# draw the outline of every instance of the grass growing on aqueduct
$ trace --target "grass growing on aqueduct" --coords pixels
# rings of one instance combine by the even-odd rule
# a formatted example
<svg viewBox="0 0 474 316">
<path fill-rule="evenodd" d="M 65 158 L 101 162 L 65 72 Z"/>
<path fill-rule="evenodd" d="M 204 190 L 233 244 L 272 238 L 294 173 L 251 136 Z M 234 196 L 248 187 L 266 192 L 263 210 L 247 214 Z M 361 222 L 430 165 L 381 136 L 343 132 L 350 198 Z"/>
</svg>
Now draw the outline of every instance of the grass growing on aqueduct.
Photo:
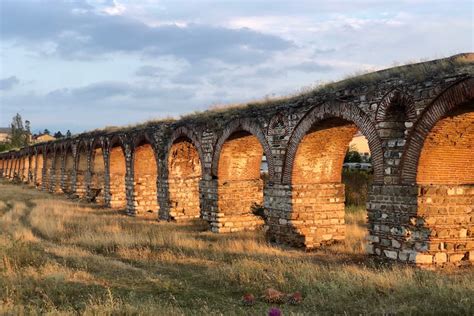
<svg viewBox="0 0 474 316">
<path fill-rule="evenodd" d="M 241 295 L 250 292 L 259 297 L 266 288 L 272 287 L 285 292 L 302 291 L 304 299 L 301 305 L 280 305 L 285 315 L 295 314 L 390 313 L 431 313 L 472 314 L 474 310 L 474 268 L 437 272 L 423 271 L 403 266 L 382 266 L 363 256 L 364 210 L 350 210 L 347 215 L 348 225 L 348 242 L 327 249 L 311 253 L 274 247 L 266 244 L 262 232 L 218 235 L 207 232 L 202 225 L 159 223 L 150 219 L 126 217 L 109 210 L 93 208 L 23 187 L 0 183 L 0 295 L 0 313 L 83 313 L 88 314 L 133 313 L 163 315 L 186 314 L 265 315 L 271 305 L 258 299 L 256 305 L 249 307 L 241 305 Z"/>
</svg>

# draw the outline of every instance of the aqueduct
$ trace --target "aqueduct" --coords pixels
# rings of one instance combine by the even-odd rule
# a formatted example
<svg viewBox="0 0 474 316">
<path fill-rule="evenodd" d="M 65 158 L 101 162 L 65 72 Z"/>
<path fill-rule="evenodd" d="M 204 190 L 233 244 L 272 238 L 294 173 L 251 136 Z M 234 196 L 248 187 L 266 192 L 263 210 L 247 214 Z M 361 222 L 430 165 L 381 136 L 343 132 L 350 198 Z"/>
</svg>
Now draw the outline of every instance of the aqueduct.
<svg viewBox="0 0 474 316">
<path fill-rule="evenodd" d="M 344 239 L 344 186 L 341 181 L 342 162 L 351 139 L 358 129 L 368 140 L 372 158 L 374 177 L 367 202 L 368 222 L 368 253 L 382 258 L 423 265 L 439 265 L 474 261 L 474 54 L 462 54 L 445 59 L 388 69 L 343 81 L 293 97 L 218 111 L 209 111 L 172 121 L 156 122 L 123 130 L 87 132 L 67 139 L 33 145 L 19 150 L 0 154 L 0 173 L 3 177 L 31 184 L 42 190 L 75 196 L 135 215 L 155 213 L 159 219 L 177 221 L 198 218 L 208 221 L 210 229 L 215 232 L 231 232 L 254 229 L 264 224 L 268 240 L 297 247 L 316 248 L 331 241 Z M 262 156 L 268 161 L 268 177 L 263 180 L 259 173 Z M 262 205 L 265 215 L 263 220 L 252 212 L 254 205 Z"/>
</svg>

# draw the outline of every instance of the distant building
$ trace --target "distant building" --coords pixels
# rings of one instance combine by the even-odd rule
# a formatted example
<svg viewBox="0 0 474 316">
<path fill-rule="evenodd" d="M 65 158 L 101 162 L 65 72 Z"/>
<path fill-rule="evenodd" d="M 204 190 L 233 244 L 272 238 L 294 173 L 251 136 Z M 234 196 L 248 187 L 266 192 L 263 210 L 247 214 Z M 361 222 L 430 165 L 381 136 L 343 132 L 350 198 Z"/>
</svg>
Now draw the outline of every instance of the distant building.
<svg viewBox="0 0 474 316">
<path fill-rule="evenodd" d="M 0 127 L 0 142 L 4 142 L 8 141 L 9 138 L 11 134 L 11 128 L 6 128 Z"/>
<path fill-rule="evenodd" d="M 44 134 L 45 133 L 41 134 L 35 135 L 33 137 L 33 142 L 35 143 L 46 142 L 56 140 L 56 138 L 48 134 Z"/>
</svg>

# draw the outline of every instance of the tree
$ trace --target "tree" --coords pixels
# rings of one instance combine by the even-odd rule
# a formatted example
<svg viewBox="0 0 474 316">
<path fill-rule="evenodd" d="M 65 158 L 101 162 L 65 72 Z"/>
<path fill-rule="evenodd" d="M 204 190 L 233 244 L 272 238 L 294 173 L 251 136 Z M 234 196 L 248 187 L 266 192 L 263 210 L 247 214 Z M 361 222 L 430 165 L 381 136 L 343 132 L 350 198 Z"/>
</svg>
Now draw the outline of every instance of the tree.
<svg viewBox="0 0 474 316">
<path fill-rule="evenodd" d="M 66 134 L 66 138 L 70 138 L 72 135 L 70 131 L 71 130 L 67 130 Z"/>
<path fill-rule="evenodd" d="M 10 143 L 13 148 L 20 147 L 22 147 L 28 145 L 29 139 L 29 133 L 25 128 L 20 114 L 18 113 L 12 118 L 11 129 Z M 28 124 L 27 125 L 25 121 L 25 124 L 29 130 L 30 127 L 29 120 L 28 122 L 27 120 Z"/>
<path fill-rule="evenodd" d="M 353 163 L 360 163 L 362 162 L 362 158 L 358 151 L 351 151 L 349 150 L 346 154 L 344 161 L 344 162 Z"/>
<path fill-rule="evenodd" d="M 43 134 L 50 135 L 50 131 L 48 129 L 44 129 Z"/>
<path fill-rule="evenodd" d="M 29 134 L 31 134 L 30 122 L 29 120 L 25 120 L 25 131 Z"/>
<path fill-rule="evenodd" d="M 59 132 L 56 132 L 53 136 L 57 139 L 63 138 L 65 136 L 60 132 L 62 131 L 57 131 Z"/>
</svg>

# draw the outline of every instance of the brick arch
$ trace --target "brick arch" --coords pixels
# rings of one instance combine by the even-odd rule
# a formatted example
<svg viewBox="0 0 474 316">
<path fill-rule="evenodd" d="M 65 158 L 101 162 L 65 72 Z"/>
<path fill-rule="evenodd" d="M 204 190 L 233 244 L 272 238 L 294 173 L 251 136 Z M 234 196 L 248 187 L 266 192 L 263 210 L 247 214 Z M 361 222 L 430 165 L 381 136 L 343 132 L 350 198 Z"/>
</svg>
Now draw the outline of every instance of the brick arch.
<svg viewBox="0 0 474 316">
<path fill-rule="evenodd" d="M 64 162 L 63 167 L 62 175 L 63 179 L 63 186 L 62 188 L 63 192 L 67 194 L 72 192 L 73 185 L 72 184 L 73 176 L 75 165 L 75 154 L 72 142 L 67 142 L 63 147 Z"/>
<path fill-rule="evenodd" d="M 93 202 L 97 202 L 99 204 L 105 204 L 105 170 L 104 149 L 106 145 L 103 136 L 97 136 L 92 139 L 90 146 L 90 157 L 91 161 L 90 180 L 90 197 Z"/>
<path fill-rule="evenodd" d="M 52 172 L 54 167 L 55 146 L 55 144 L 51 144 L 53 145 L 46 145 L 45 152 L 45 169 L 44 176 L 45 188 L 48 190 L 52 188 L 53 178 Z"/>
<path fill-rule="evenodd" d="M 145 142 L 155 147 L 155 143 L 153 139 L 149 133 L 145 131 L 141 131 L 141 132 L 134 134 L 131 141 L 133 148 L 134 148 Z"/>
<path fill-rule="evenodd" d="M 324 104 L 318 105 L 305 115 L 300 121 L 290 137 L 289 143 L 285 159 L 284 166 L 283 177 L 282 182 L 287 184 L 291 183 L 293 168 L 297 150 L 303 138 L 317 122 L 332 118 L 340 118 L 356 125 L 368 141 L 372 159 L 374 172 L 374 183 L 383 183 L 383 157 L 382 144 L 375 127 L 367 114 L 357 107 L 352 107 L 348 105 L 334 102 Z"/>
<path fill-rule="evenodd" d="M 224 144 L 229 137 L 236 132 L 247 132 L 251 134 L 257 138 L 260 144 L 263 148 L 263 151 L 266 156 L 268 167 L 268 172 L 270 181 L 274 181 L 275 174 L 274 173 L 274 161 L 270 146 L 264 134 L 263 130 L 259 124 L 253 120 L 249 119 L 237 119 L 227 124 L 226 128 L 218 140 L 215 146 L 214 153 L 212 161 L 212 166 L 211 170 L 213 176 L 217 176 L 218 172 L 218 168 L 219 160 L 222 148 Z"/>
<path fill-rule="evenodd" d="M 416 110 L 414 104 L 413 98 L 405 92 L 400 88 L 395 88 L 390 91 L 386 93 L 377 107 L 375 117 L 375 121 L 378 123 L 385 121 L 388 119 L 390 112 L 399 110 L 403 111 L 403 113 L 407 120 L 412 121 L 416 120 Z"/>
<path fill-rule="evenodd" d="M 36 181 L 35 185 L 40 186 L 41 188 L 43 181 L 43 177 L 44 157 L 44 149 L 42 145 L 35 147 L 36 159 L 36 178 L 35 176 Z"/>
<path fill-rule="evenodd" d="M 442 92 L 423 112 L 415 123 L 407 142 L 401 163 L 401 182 L 405 184 L 412 184 L 416 183 L 417 169 L 421 153 L 426 137 L 438 121 L 448 114 L 453 110 L 458 107 L 474 100 L 474 78 L 469 78 L 459 82 L 455 83 Z"/>
<path fill-rule="evenodd" d="M 90 144 L 91 150 L 95 149 L 100 148 L 103 150 L 106 145 L 103 136 L 98 136 L 93 138 Z"/>
<path fill-rule="evenodd" d="M 86 139 L 82 139 L 78 142 L 77 147 L 75 160 L 76 188 L 76 193 L 81 197 L 85 197 L 87 194 L 87 185 L 88 161 L 90 153 L 90 145 L 89 147 L 90 142 Z"/>
<path fill-rule="evenodd" d="M 124 137 L 121 135 L 113 135 L 106 138 L 105 142 L 109 150 L 114 147 L 120 146 L 125 154 L 125 144 Z"/>
<path fill-rule="evenodd" d="M 125 209 L 127 204 L 126 189 L 126 174 L 127 170 L 126 165 L 126 144 L 123 135 L 114 135 L 108 139 L 109 157 L 109 179 L 110 207 L 117 209 Z"/>
<path fill-rule="evenodd" d="M 211 222 L 212 229 L 221 232 L 227 232 L 243 230 L 253 230 L 263 224 L 263 219 L 253 214 L 253 210 L 256 205 L 262 205 L 264 197 L 264 180 L 261 176 L 260 169 L 263 154 L 266 155 L 269 168 L 269 179 L 274 180 L 273 159 L 269 146 L 259 125 L 254 120 L 235 120 L 228 125 L 217 142 L 213 159 L 213 174 L 216 178 L 217 192 L 217 222 Z"/>
<path fill-rule="evenodd" d="M 205 171 L 204 168 L 204 155 L 202 145 L 196 133 L 192 130 L 185 126 L 182 126 L 177 128 L 173 131 L 165 148 L 165 162 L 168 162 L 170 150 L 174 143 L 180 138 L 185 138 L 189 140 L 191 144 L 195 147 L 198 153 L 201 164 L 201 172 L 203 175 Z M 167 169 L 162 171 L 167 173 Z"/>
<path fill-rule="evenodd" d="M 157 214 L 159 208 L 158 204 L 157 189 L 158 168 L 156 146 L 154 145 L 153 138 L 149 136 L 146 131 L 142 131 L 132 136 L 131 140 L 133 177 L 134 181 L 133 190 L 133 199 L 135 207 L 135 212 L 138 214 L 152 213 Z"/>
<path fill-rule="evenodd" d="M 53 159 L 51 169 L 52 173 L 53 172 L 50 177 L 51 180 L 50 189 L 53 192 L 59 192 L 60 188 L 61 180 L 61 170 L 62 164 L 63 148 L 64 147 L 59 144 L 55 144 L 54 146 L 53 153 Z"/>
<path fill-rule="evenodd" d="M 166 175 L 168 187 L 169 216 L 174 219 L 187 219 L 196 218 L 201 215 L 200 198 L 200 182 L 204 173 L 204 167 L 202 147 L 195 133 L 183 125 L 174 130 L 166 146 L 165 153 Z"/>
</svg>

